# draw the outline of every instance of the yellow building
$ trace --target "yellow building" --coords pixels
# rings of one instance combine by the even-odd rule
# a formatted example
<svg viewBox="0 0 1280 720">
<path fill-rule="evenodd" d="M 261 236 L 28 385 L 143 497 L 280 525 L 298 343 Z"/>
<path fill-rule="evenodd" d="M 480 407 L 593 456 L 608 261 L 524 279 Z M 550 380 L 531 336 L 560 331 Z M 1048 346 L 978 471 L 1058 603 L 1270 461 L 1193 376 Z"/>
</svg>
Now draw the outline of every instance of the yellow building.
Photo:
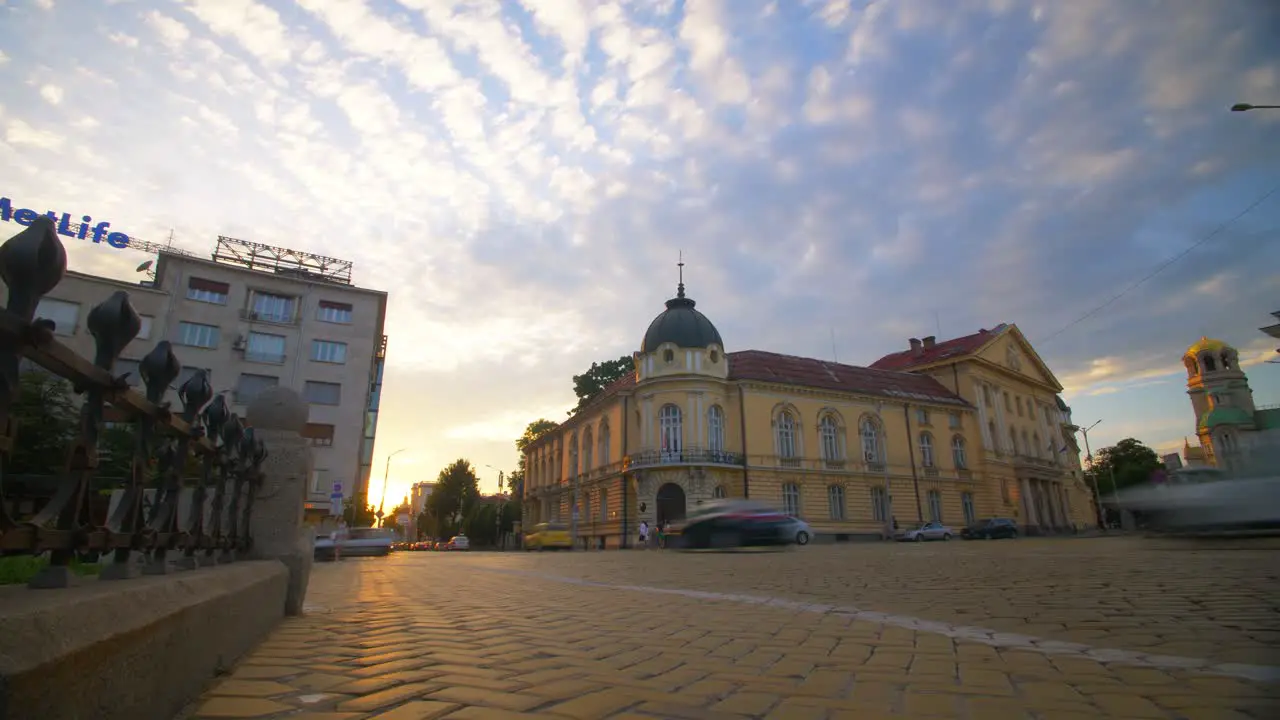
<svg viewBox="0 0 1280 720">
<path fill-rule="evenodd" d="M 820 539 L 884 538 L 896 519 L 901 526 L 934 519 L 958 527 L 984 516 L 1016 517 L 1028 532 L 1045 532 L 1092 523 L 1092 508 L 1078 480 L 1078 454 L 1056 380 L 1013 326 L 1006 326 L 944 343 L 913 340 L 909 351 L 883 358 L 870 368 L 752 350 L 726 353 L 718 331 L 685 294 L 684 284 L 649 327 L 634 356 L 635 370 L 609 386 L 571 418 L 527 447 L 523 525 L 549 521 L 572 522 L 582 545 L 589 547 L 634 547 L 640 521 L 650 524 L 680 520 L 694 506 L 718 497 L 744 497 L 765 502 L 806 520 Z"/>
</svg>

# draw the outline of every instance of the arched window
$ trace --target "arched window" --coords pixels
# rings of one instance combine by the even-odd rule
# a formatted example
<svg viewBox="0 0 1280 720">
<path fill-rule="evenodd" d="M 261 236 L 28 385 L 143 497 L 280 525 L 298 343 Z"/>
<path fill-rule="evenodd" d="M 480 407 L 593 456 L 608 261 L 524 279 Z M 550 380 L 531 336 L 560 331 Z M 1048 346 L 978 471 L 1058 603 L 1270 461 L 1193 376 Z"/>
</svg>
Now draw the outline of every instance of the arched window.
<svg viewBox="0 0 1280 720">
<path fill-rule="evenodd" d="M 942 503 L 939 490 L 929 490 L 927 496 L 930 514 L 930 521 L 940 524 L 943 520 Z"/>
<path fill-rule="evenodd" d="M 836 418 L 829 414 L 825 414 L 819 421 L 819 432 L 821 457 L 829 465 L 840 462 L 844 460 L 844 453 L 841 445 L 839 428 Z"/>
<path fill-rule="evenodd" d="M 794 418 L 789 411 L 784 410 L 778 414 L 775 426 L 775 432 L 778 456 L 783 459 L 792 459 L 797 458 L 796 431 Z"/>
<path fill-rule="evenodd" d="M 674 362 L 674 351 L 668 348 L 663 352 L 664 361 L 669 364 Z"/>
<path fill-rule="evenodd" d="M 610 430 L 607 420 L 602 420 L 599 426 L 598 435 L 598 457 L 600 464 L 605 465 L 610 464 Z"/>
<path fill-rule="evenodd" d="M 722 485 L 717 485 L 713 491 L 713 498 L 718 499 L 723 499 L 727 497 L 727 493 L 725 487 Z"/>
<path fill-rule="evenodd" d="M 1232 367 L 1232 361 L 1229 353 L 1225 352 L 1220 357 L 1222 368 L 1224 370 L 1230 370 Z"/>
<path fill-rule="evenodd" d="M 724 414 L 722 408 L 717 405 L 712 405 L 707 412 L 708 436 L 709 449 L 713 452 L 723 452 L 725 448 L 724 435 Z"/>
<path fill-rule="evenodd" d="M 798 516 L 800 511 L 800 493 L 799 486 L 794 483 L 785 483 L 782 488 L 783 512 L 788 515 Z"/>
<path fill-rule="evenodd" d="M 665 404 L 659 411 L 661 452 L 671 454 L 682 452 L 682 420 L 680 408 L 672 404 Z"/>
<path fill-rule="evenodd" d="M 880 432 L 878 423 L 872 417 L 864 417 L 861 422 L 859 430 L 864 463 L 878 464 L 883 462 L 883 450 L 880 440 Z"/>
<path fill-rule="evenodd" d="M 953 437 L 951 446 L 954 466 L 958 469 L 963 469 L 967 468 L 967 462 L 965 442 L 963 437 L 957 435 Z"/>
<path fill-rule="evenodd" d="M 871 497 L 871 504 L 873 519 L 878 522 L 887 522 L 890 517 L 890 505 L 888 495 L 884 487 L 871 487 L 870 493 Z"/>
<path fill-rule="evenodd" d="M 1046 452 L 1046 446 L 1042 445 L 1040 437 L 1037 432 L 1032 434 L 1032 446 L 1034 449 L 1034 453 L 1036 457 L 1043 457 Z"/>
<path fill-rule="evenodd" d="M 1010 452 L 1014 454 L 1019 454 L 1020 452 L 1016 430 L 1010 427 L 1009 432 Z"/>
<path fill-rule="evenodd" d="M 919 445 L 922 467 L 930 468 L 935 467 L 933 439 L 930 433 L 926 432 L 922 432 L 919 436 Z"/>
<path fill-rule="evenodd" d="M 1216 367 L 1214 359 L 1211 355 L 1206 354 L 1202 357 L 1202 361 L 1204 368 L 1206 372 L 1210 372 L 1215 371 Z"/>
<path fill-rule="evenodd" d="M 1032 447 L 1028 437 L 1027 431 L 1024 428 L 1021 432 L 1021 454 L 1032 456 L 1036 455 L 1034 447 Z"/>
<path fill-rule="evenodd" d="M 582 454 L 583 458 L 582 467 L 584 473 L 588 473 L 594 469 L 593 459 L 594 453 L 593 434 L 589 426 L 583 430 L 582 449 Z"/>
<path fill-rule="evenodd" d="M 830 485 L 828 488 L 828 495 L 829 513 L 830 519 L 840 521 L 845 520 L 845 490 L 843 486 L 839 485 Z"/>
<path fill-rule="evenodd" d="M 988 386 L 983 386 L 983 392 L 984 404 L 988 407 L 993 407 L 993 400 L 991 388 Z"/>
<path fill-rule="evenodd" d="M 988 437 L 991 443 L 993 449 L 997 454 L 1000 452 L 999 441 L 995 422 L 993 420 L 988 422 Z"/>
<path fill-rule="evenodd" d="M 575 433 L 571 436 L 569 448 L 569 468 L 568 477 L 572 478 L 578 475 L 579 471 L 578 440 L 578 435 Z"/>
</svg>

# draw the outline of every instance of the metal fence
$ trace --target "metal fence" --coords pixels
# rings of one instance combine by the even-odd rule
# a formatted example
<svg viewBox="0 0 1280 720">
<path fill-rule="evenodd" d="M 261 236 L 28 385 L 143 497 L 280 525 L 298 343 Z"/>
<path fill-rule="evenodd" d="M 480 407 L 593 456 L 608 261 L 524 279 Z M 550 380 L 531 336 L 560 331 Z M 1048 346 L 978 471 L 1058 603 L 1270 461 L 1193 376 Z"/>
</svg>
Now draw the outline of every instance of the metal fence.
<svg viewBox="0 0 1280 720">
<path fill-rule="evenodd" d="M 249 521 L 267 449 L 221 395 L 214 395 L 207 372 L 198 369 L 177 389 L 182 411 L 174 413 L 163 397 L 183 369 L 168 341 L 161 341 L 138 363 L 145 394 L 130 390 L 127 375 L 113 376 L 112 369 L 121 352 L 140 333 L 141 320 L 124 291 L 117 291 L 89 311 L 86 325 L 96 344 L 93 360 L 83 358 L 54 338 L 54 322 L 34 317 L 41 298 L 55 288 L 66 273 L 67 257 L 52 220 L 42 217 L 0 246 L 0 274 L 8 288 L 7 304 L 0 314 L 0 493 L 4 488 L 4 468 L 15 446 L 18 425 L 10 414 L 19 392 L 22 357 L 67 380 L 83 398 L 78 423 L 55 494 L 34 517 L 19 523 L 0 506 L 0 555 L 49 555 L 49 563 L 28 583 L 31 588 L 57 588 L 74 584 L 73 562 L 80 553 L 110 553 L 110 561 L 99 573 L 103 580 L 125 579 L 139 574 L 158 574 L 234 560 L 250 549 Z M 104 526 L 93 522 L 88 498 L 98 464 L 97 448 L 108 404 L 134 426 L 135 441 L 130 476 Z M 192 452 L 204 461 L 194 487 L 184 490 L 181 476 Z M 153 494 L 157 501 L 144 508 L 144 496 Z"/>
</svg>

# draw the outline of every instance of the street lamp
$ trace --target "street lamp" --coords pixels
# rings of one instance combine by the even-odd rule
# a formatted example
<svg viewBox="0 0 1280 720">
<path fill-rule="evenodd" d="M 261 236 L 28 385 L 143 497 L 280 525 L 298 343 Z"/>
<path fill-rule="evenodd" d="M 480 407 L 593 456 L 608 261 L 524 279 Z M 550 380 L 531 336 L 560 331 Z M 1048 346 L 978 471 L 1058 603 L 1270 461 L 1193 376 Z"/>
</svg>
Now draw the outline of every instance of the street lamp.
<svg viewBox="0 0 1280 720">
<path fill-rule="evenodd" d="M 1095 499 L 1095 503 L 1096 519 L 1099 525 L 1099 528 L 1105 530 L 1105 516 L 1102 509 L 1100 492 L 1097 481 L 1096 474 L 1093 470 L 1093 459 L 1087 433 L 1103 421 L 1100 419 L 1091 425 L 1080 430 L 1083 436 L 1086 447 L 1086 460 L 1089 465 L 1089 475 L 1093 488 Z"/>
<path fill-rule="evenodd" d="M 386 462 L 386 468 L 384 472 L 384 485 L 378 510 L 376 516 L 380 522 L 384 515 L 383 509 L 385 504 L 385 500 L 389 478 L 389 468 L 391 463 L 391 459 L 396 455 L 409 449 L 406 447 L 395 451 L 388 455 Z"/>
<path fill-rule="evenodd" d="M 502 518 L 504 513 L 506 501 L 502 495 L 502 491 L 504 478 L 504 472 L 491 465 L 485 464 L 485 467 L 492 469 L 498 472 L 498 490 L 500 501 L 495 522 L 495 541 L 498 545 L 500 550 L 504 548 L 501 540 L 501 532 Z"/>
<path fill-rule="evenodd" d="M 1233 112 L 1243 112 L 1258 109 L 1280 109 L 1280 105 L 1256 105 L 1245 103 L 1238 103 L 1229 108 Z"/>
</svg>

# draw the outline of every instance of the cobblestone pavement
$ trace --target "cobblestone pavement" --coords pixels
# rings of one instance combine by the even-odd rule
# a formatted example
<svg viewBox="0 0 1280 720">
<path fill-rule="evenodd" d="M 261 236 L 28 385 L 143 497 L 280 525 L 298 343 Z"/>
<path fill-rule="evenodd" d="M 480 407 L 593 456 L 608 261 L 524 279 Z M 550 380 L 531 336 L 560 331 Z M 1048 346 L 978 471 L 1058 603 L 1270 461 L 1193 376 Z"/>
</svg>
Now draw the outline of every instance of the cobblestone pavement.
<svg viewBox="0 0 1280 720">
<path fill-rule="evenodd" d="M 957 718 L 1009 720 L 1083 720 L 1097 718 L 1236 719 L 1280 717 L 1280 572 L 1273 541 L 1192 542 L 1124 538 L 890 545 L 816 546 L 778 553 L 677 553 L 659 552 L 408 554 L 319 565 L 314 570 L 306 617 L 289 620 L 192 708 L 193 718 L 292 718 L 299 720 L 574 718 L 783 718 Z"/>
</svg>

